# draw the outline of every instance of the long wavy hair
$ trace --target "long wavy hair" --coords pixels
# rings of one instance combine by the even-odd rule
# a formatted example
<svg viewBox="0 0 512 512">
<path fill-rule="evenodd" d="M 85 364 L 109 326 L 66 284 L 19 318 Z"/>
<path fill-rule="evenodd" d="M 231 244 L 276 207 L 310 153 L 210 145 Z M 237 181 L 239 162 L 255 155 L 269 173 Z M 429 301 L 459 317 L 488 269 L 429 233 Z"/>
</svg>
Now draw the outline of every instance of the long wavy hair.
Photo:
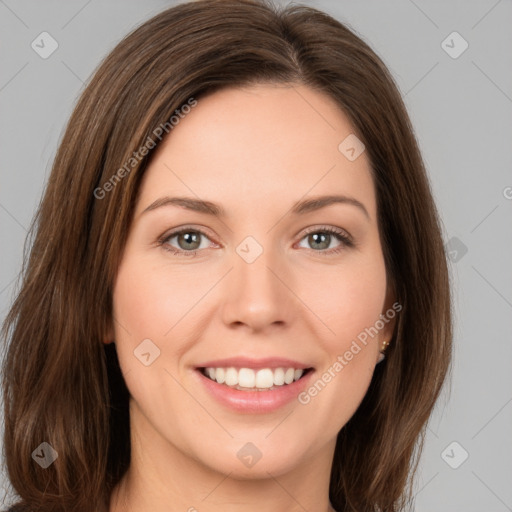
<svg viewBox="0 0 512 512">
<path fill-rule="evenodd" d="M 95 71 L 73 111 L 54 160 L 52 171 L 32 226 L 16 297 L 3 325 L 2 336 L 7 345 L 3 362 L 4 448 L 6 471 L 22 507 L 43 512 L 107 512 L 111 493 L 130 464 L 129 397 L 113 345 L 101 343 L 113 321 L 112 288 L 128 232 L 140 183 L 154 150 L 139 159 L 102 200 L 97 194 L 121 166 L 190 98 L 199 99 L 222 88 L 263 83 L 304 84 L 330 97 L 349 118 L 357 135 L 365 144 L 376 192 L 379 230 L 388 278 L 402 307 L 385 361 L 377 366 L 367 394 L 353 416 L 338 434 L 328 492 L 333 505 L 339 512 L 402 511 L 412 503 L 413 484 L 428 420 L 451 367 L 452 319 L 448 266 L 442 238 L 441 225 L 413 128 L 396 84 L 381 59 L 354 31 L 321 11 L 301 5 L 277 6 L 266 0 L 201 0 L 174 6 L 142 24 L 120 42 Z M 45 441 L 59 454 L 56 460 L 44 470 L 31 455 Z"/>
</svg>

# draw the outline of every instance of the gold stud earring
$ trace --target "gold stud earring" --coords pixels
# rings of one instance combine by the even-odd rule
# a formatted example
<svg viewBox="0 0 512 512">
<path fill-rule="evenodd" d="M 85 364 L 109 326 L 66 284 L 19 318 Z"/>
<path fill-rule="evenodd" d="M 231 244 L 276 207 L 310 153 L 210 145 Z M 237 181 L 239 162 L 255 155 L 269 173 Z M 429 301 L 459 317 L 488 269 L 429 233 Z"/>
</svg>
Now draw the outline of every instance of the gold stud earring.
<svg viewBox="0 0 512 512">
<path fill-rule="evenodd" d="M 383 341 L 377 363 L 378 363 L 382 362 L 385 358 L 385 354 L 384 353 L 386 349 L 389 344 L 389 342 L 385 341 Z"/>
</svg>

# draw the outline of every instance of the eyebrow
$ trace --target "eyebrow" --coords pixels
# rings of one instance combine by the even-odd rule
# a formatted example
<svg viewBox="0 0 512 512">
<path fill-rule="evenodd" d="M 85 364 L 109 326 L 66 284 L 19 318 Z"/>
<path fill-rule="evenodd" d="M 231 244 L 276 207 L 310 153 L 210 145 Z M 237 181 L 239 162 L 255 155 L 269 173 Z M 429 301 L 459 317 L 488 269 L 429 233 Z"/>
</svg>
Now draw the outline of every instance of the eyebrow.
<svg viewBox="0 0 512 512">
<path fill-rule="evenodd" d="M 143 210 L 142 214 L 165 206 L 177 206 L 185 209 L 218 217 L 226 218 L 226 211 L 219 205 L 209 201 L 197 199 L 189 197 L 170 197 L 166 196 L 156 200 Z M 352 205 L 359 209 L 370 221 L 370 216 L 364 204 L 354 198 L 342 195 L 330 195 L 326 196 L 320 196 L 311 198 L 297 202 L 291 209 L 292 215 L 301 215 L 312 212 L 336 203 Z"/>
</svg>

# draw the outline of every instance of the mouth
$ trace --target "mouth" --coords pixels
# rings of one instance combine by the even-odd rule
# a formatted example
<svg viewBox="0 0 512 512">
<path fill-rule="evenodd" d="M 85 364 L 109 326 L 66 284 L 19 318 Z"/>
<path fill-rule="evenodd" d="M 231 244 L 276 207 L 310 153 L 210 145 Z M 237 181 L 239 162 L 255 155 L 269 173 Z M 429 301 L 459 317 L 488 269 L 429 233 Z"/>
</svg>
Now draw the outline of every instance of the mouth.
<svg viewBox="0 0 512 512">
<path fill-rule="evenodd" d="M 294 360 L 283 358 L 274 358 L 252 359 L 244 357 L 234 357 L 226 359 L 204 362 L 194 368 L 199 384 L 205 391 L 209 397 L 222 406 L 238 414 L 262 414 L 275 412 L 297 400 L 299 395 L 309 384 L 315 373 L 315 368 Z"/>
<path fill-rule="evenodd" d="M 227 367 L 219 366 L 220 367 L 209 366 L 205 367 L 198 367 L 197 370 L 205 377 L 216 383 L 239 391 L 254 392 L 267 392 L 286 387 L 306 377 L 314 368 L 297 368 L 293 366 L 285 366 L 274 368 L 269 367 L 253 368 L 231 366 Z"/>
</svg>

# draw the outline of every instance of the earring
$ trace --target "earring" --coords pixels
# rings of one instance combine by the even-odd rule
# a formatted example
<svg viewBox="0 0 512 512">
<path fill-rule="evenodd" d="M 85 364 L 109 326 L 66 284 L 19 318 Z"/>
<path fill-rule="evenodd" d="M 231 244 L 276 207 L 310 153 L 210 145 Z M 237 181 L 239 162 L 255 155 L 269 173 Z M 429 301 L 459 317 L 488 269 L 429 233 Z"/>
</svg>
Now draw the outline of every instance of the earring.
<svg viewBox="0 0 512 512">
<path fill-rule="evenodd" d="M 384 353 L 386 349 L 386 348 L 389 344 L 389 342 L 383 340 L 381 350 L 378 359 L 377 364 L 381 362 L 385 359 L 385 355 Z"/>
</svg>

